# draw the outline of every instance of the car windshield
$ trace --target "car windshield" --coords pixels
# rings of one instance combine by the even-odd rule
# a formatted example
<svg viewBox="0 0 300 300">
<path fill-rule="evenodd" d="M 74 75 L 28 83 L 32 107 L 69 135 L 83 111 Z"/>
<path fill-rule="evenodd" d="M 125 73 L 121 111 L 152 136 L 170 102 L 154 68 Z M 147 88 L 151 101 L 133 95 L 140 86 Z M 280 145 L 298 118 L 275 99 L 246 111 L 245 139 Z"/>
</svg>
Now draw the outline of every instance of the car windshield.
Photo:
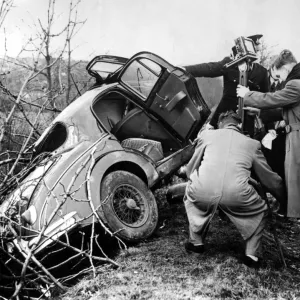
<svg viewBox="0 0 300 300">
<path fill-rule="evenodd" d="M 131 63 L 124 73 L 121 78 L 122 82 L 129 86 L 143 96 L 145 100 L 151 92 L 160 75 L 162 70 L 160 66 L 154 62 L 150 60 L 146 59 L 139 59 L 141 60 L 136 60 Z"/>
</svg>

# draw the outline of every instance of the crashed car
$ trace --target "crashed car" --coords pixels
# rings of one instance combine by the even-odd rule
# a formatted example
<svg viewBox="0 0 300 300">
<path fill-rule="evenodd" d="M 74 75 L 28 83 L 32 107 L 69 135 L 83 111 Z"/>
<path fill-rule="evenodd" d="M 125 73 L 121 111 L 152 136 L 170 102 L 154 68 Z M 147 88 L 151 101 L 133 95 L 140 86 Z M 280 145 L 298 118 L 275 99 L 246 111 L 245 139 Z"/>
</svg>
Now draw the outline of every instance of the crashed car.
<svg viewBox="0 0 300 300">
<path fill-rule="evenodd" d="M 95 84 L 86 92 L 59 114 L 34 145 L 33 163 L 19 185 L 7 198 L 0 208 L 1 217 L 8 217 L 14 212 L 19 211 L 20 221 L 23 225 L 20 236 L 29 246 L 38 242 L 35 252 L 38 252 L 67 232 L 90 225 L 94 222 L 101 222 L 122 239 L 128 241 L 138 241 L 149 237 L 156 228 L 158 220 L 158 209 L 152 190 L 164 179 L 169 177 L 192 157 L 194 149 L 193 141 L 209 116 L 210 111 L 201 94 L 194 77 L 181 69 L 172 65 L 157 55 L 147 52 L 140 52 L 129 59 L 107 55 L 95 57 L 87 66 L 88 73 L 95 78 Z M 95 210 L 99 218 L 94 217 Z"/>
</svg>

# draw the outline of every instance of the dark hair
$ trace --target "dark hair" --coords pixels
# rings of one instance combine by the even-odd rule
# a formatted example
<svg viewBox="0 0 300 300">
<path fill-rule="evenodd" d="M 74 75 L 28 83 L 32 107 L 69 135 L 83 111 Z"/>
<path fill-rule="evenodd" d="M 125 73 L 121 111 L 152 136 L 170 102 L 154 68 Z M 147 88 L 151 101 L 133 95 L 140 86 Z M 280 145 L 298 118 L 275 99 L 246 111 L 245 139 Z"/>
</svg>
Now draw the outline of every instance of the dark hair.
<svg viewBox="0 0 300 300">
<path fill-rule="evenodd" d="M 286 50 L 281 51 L 281 52 L 275 60 L 273 64 L 277 69 L 278 69 L 287 64 L 292 63 L 297 63 L 297 61 L 293 54 L 290 50 L 284 49 Z"/>
<path fill-rule="evenodd" d="M 221 113 L 218 119 L 218 127 L 220 127 L 220 125 L 221 121 L 224 126 L 224 124 L 228 124 L 230 123 L 236 125 L 240 124 L 242 121 L 239 115 L 234 112 L 235 111 L 229 110 L 231 111 L 228 111 Z"/>
</svg>

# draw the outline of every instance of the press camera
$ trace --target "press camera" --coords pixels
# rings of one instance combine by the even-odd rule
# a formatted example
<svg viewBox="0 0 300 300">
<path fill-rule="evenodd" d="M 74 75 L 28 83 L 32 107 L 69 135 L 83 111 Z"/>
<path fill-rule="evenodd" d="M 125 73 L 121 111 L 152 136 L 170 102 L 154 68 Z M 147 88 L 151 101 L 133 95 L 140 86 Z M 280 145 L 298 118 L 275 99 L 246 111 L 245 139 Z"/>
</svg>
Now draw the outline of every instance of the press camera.
<svg viewBox="0 0 300 300">
<path fill-rule="evenodd" d="M 248 72 L 250 64 L 254 61 L 257 60 L 257 56 L 254 42 L 251 38 L 240 37 L 235 40 L 235 46 L 232 48 L 233 52 L 233 60 L 225 65 L 226 68 L 238 67 L 239 73 L 239 84 L 243 86 L 248 86 Z M 238 114 L 242 121 L 242 128 L 241 128 L 243 132 L 248 132 L 243 129 L 246 127 L 245 123 L 244 112 L 243 108 L 244 104 L 243 98 L 239 97 L 238 102 Z M 247 133 L 251 135 L 250 131 Z"/>
<path fill-rule="evenodd" d="M 242 37 L 235 39 L 235 45 L 232 49 L 233 53 L 233 60 L 225 65 L 227 69 L 228 68 L 238 65 L 244 62 L 250 63 L 256 60 L 257 60 L 257 55 L 256 53 L 254 41 L 252 39 L 240 36 Z"/>
</svg>

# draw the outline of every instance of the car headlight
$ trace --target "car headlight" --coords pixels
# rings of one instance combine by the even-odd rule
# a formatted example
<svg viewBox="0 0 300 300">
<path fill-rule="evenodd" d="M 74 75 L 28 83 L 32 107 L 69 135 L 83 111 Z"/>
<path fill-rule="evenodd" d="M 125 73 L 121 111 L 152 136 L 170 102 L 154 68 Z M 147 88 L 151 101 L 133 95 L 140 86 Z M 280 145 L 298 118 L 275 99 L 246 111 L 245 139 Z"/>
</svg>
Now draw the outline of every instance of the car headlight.
<svg viewBox="0 0 300 300">
<path fill-rule="evenodd" d="M 52 224 L 48 226 L 44 232 L 44 236 L 42 238 L 39 243 L 39 246 L 36 248 L 35 253 L 36 253 L 43 249 L 64 234 L 74 227 L 78 225 L 78 216 L 76 211 L 74 211 L 67 214 L 60 218 Z M 38 237 L 36 237 L 29 241 L 29 247 L 30 247 L 38 241 Z"/>
</svg>

